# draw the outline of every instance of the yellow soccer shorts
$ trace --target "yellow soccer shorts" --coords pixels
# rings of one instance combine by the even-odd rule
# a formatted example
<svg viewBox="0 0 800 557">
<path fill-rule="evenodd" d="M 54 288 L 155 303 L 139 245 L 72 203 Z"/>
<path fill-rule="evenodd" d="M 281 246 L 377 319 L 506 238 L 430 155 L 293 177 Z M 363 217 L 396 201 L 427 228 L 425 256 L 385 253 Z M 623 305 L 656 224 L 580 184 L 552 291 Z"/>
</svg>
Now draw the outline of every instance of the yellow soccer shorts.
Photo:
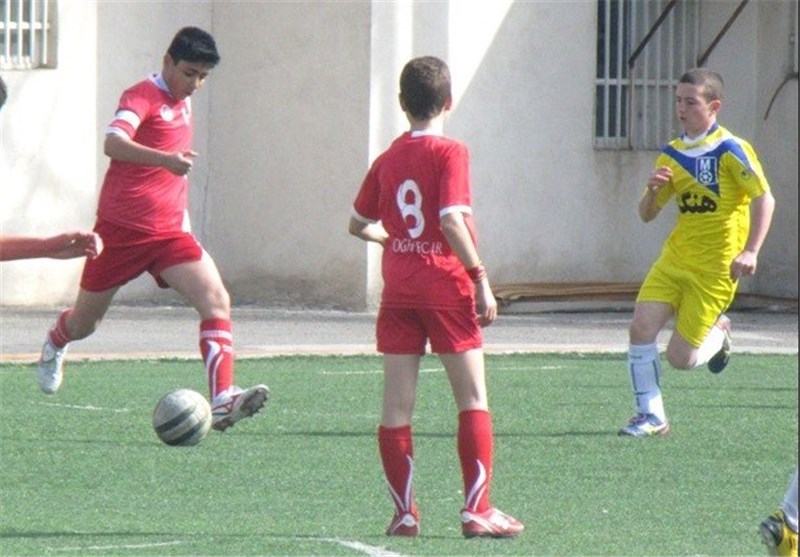
<svg viewBox="0 0 800 557">
<path fill-rule="evenodd" d="M 718 318 L 729 306 L 733 300 L 737 286 L 729 277 L 701 273 L 676 266 L 661 258 L 652 266 L 639 291 L 637 302 L 657 302 L 671 304 L 675 313 L 675 331 L 694 347 L 699 347 Z"/>
</svg>

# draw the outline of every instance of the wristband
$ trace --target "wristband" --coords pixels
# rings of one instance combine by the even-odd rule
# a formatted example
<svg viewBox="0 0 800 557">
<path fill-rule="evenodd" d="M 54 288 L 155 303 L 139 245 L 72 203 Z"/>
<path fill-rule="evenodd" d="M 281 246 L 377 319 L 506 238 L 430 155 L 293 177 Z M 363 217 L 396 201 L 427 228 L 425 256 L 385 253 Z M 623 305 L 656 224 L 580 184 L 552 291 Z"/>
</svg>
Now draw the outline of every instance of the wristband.
<svg viewBox="0 0 800 557">
<path fill-rule="evenodd" d="M 470 269 L 466 269 L 466 273 L 473 283 L 478 283 L 482 280 L 487 277 L 487 273 L 485 267 L 480 261 L 478 265 Z"/>
</svg>

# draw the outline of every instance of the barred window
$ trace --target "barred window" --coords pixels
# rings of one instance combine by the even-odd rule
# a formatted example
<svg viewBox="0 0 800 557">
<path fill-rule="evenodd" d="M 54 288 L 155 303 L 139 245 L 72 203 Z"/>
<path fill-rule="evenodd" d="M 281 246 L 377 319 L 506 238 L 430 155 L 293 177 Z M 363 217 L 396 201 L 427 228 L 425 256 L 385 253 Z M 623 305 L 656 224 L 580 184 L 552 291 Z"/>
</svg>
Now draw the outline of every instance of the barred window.
<svg viewBox="0 0 800 557">
<path fill-rule="evenodd" d="M 659 149 L 666 141 L 680 133 L 674 113 L 674 91 L 680 76 L 694 65 L 698 46 L 699 0 L 598 0 L 597 70 L 595 84 L 595 117 L 594 146 L 600 149 Z"/>
<path fill-rule="evenodd" d="M 56 66 L 55 47 L 55 0 L 0 0 L 0 69 L 6 70 L 42 68 L 52 68 Z"/>
</svg>

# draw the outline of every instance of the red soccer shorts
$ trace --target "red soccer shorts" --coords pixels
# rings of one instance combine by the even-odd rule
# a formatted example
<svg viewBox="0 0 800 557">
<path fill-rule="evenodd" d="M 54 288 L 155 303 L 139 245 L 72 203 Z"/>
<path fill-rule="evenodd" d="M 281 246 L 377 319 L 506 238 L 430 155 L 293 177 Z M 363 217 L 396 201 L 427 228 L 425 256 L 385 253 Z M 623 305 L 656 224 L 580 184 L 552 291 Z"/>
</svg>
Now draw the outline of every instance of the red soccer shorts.
<svg viewBox="0 0 800 557">
<path fill-rule="evenodd" d="M 382 353 L 393 354 L 424 354 L 428 339 L 433 353 L 458 353 L 482 347 L 482 333 L 473 307 L 466 307 L 459 309 L 446 310 L 438 309 L 409 309 L 381 308 L 378 315 L 376 328 L 377 350 Z"/>
<path fill-rule="evenodd" d="M 100 219 L 94 229 L 101 237 L 105 246 L 100 256 L 85 263 L 81 280 L 81 288 L 91 292 L 100 292 L 123 285 L 145 272 L 150 272 L 161 289 L 169 287 L 159 275 L 166 269 L 178 264 L 200 260 L 205 252 L 192 233 L 178 232 L 174 235 L 162 238 L 156 238 L 147 233 L 118 226 Z"/>
</svg>

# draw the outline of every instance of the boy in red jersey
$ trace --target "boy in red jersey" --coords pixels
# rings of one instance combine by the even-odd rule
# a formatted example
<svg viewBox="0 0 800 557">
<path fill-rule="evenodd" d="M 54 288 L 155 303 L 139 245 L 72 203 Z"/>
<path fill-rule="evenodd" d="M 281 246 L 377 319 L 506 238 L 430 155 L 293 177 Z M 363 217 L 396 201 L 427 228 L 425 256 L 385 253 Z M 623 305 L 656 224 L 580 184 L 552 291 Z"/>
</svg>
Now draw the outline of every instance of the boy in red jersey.
<svg viewBox="0 0 800 557">
<path fill-rule="evenodd" d="M 190 96 L 201 87 L 220 59 L 213 36 L 200 29 L 186 26 L 177 33 L 163 59 L 162 72 L 140 82 L 123 93 L 116 113 L 106 132 L 104 151 L 111 159 L 100 194 L 95 230 L 103 239 L 106 248 L 99 257 L 86 262 L 75 306 L 61 313 L 45 341 L 39 363 L 38 379 L 41 390 L 49 394 L 57 391 L 63 379 L 63 361 L 69 341 L 85 338 L 93 333 L 120 287 L 147 270 L 162 288 L 171 287 L 196 309 L 200 317 L 200 349 L 206 368 L 215 429 L 222 431 L 263 408 L 269 396 L 268 387 L 260 385 L 244 390 L 233 385 L 233 357 L 230 298 L 214 262 L 190 231 L 187 208 L 188 192 L 187 176 L 197 155 L 192 149 L 192 121 Z"/>
<path fill-rule="evenodd" d="M 472 219 L 468 151 L 465 145 L 442 136 L 444 114 L 452 105 L 450 73 L 446 63 L 434 57 L 420 57 L 407 63 L 401 74 L 399 102 L 410 124 L 410 130 L 398 138 L 371 166 L 357 196 L 349 226 L 351 235 L 383 245 L 382 274 L 385 281 L 377 324 L 377 349 L 384 354 L 384 386 L 382 419 L 378 431 L 379 449 L 388 486 L 396 508 L 386 535 L 413 536 L 420 534 L 419 515 L 412 488 L 414 462 L 411 424 L 421 357 L 429 340 L 433 352 L 438 354 L 445 368 L 459 412 L 457 444 L 465 488 L 465 503 L 461 514 L 462 532 L 465 537 L 512 537 L 523 533 L 523 524 L 491 506 L 489 495 L 492 472 L 493 433 L 486 392 L 481 326 L 493 323 L 498 311 L 485 270 L 478 256 Z"/>
</svg>

